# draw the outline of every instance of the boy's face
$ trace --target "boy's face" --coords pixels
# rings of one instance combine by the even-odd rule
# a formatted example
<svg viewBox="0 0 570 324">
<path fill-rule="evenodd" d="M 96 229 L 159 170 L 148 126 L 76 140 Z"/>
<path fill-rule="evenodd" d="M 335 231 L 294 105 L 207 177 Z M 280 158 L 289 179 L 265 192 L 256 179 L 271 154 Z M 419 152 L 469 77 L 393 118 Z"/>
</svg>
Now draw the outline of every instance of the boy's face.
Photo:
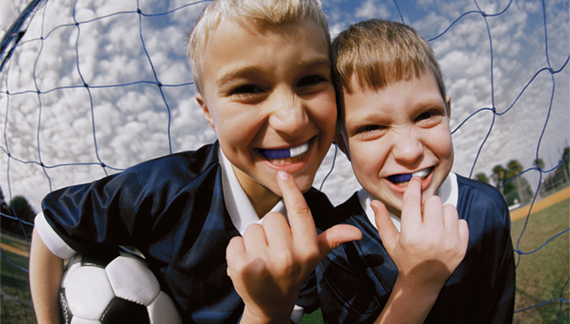
<svg viewBox="0 0 570 324">
<path fill-rule="evenodd" d="M 453 162 L 453 150 L 449 125 L 450 107 L 450 96 L 443 100 L 435 78 L 431 72 L 425 72 L 420 76 L 394 82 L 379 90 L 362 89 L 353 78 L 353 93 L 344 92 L 344 128 L 343 136 L 348 149 L 355 175 L 364 188 L 372 195 L 387 205 L 388 209 L 399 217 L 401 209 L 403 196 L 409 180 L 414 172 L 422 178 L 422 201 L 434 195 L 449 173 Z"/>
<path fill-rule="evenodd" d="M 320 25 L 308 18 L 277 26 L 261 26 L 252 25 L 245 28 L 238 23 L 222 20 L 206 46 L 203 55 L 203 89 L 196 96 L 210 125 L 216 132 L 223 152 L 233 165 L 240 183 L 250 198 L 268 189 L 281 196 L 275 177 L 278 170 L 284 170 L 292 174 L 303 193 L 310 188 L 319 165 L 326 154 L 334 137 L 336 118 L 335 92 L 331 79 L 331 64 L 328 53 L 329 47 Z"/>
</svg>

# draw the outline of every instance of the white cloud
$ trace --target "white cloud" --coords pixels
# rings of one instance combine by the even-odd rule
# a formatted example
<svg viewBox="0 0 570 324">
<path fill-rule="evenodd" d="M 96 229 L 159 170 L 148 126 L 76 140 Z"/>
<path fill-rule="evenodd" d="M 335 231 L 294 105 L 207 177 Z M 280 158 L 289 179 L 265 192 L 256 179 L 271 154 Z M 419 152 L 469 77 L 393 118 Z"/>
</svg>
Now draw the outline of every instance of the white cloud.
<svg viewBox="0 0 570 324">
<path fill-rule="evenodd" d="M 163 99 L 156 84 L 140 84 L 111 88 L 106 86 L 141 81 L 155 81 L 153 72 L 140 40 L 139 15 L 135 13 L 112 15 L 119 11 L 136 11 L 136 1 L 77 1 L 76 18 L 79 22 L 79 69 L 89 86 L 105 86 L 91 89 L 91 98 L 81 82 L 77 68 L 76 47 L 78 30 L 72 16 L 74 0 L 49 0 L 35 15 L 23 40 L 0 76 L 0 106 L 8 113 L 0 112 L 0 125 L 6 125 L 6 139 L 0 145 L 17 159 L 25 161 L 42 161 L 49 166 L 67 163 L 96 163 L 46 169 L 50 182 L 39 165 L 9 160 L 0 150 L 0 184 L 6 189 L 8 176 L 13 193 L 27 196 L 37 209 L 41 198 L 51 189 L 104 176 L 103 168 L 98 165 L 97 154 L 105 164 L 121 168 L 169 152 L 167 103 L 171 111 L 171 138 L 173 151 L 194 149 L 215 139 L 215 134 L 204 121 L 201 110 L 194 100 L 194 86 L 162 87 Z M 476 14 L 465 16 L 440 38 L 431 42 L 442 67 L 447 87 L 453 99 L 452 126 L 456 126 L 477 109 L 492 106 L 492 89 L 497 110 L 504 112 L 540 68 L 547 66 L 542 20 L 542 7 L 533 1 L 513 3 L 503 16 L 487 18 L 493 39 L 493 72 L 494 88 L 491 88 L 489 41 L 484 18 Z M 476 165 L 476 170 L 488 173 L 493 166 L 517 157 L 525 167 L 530 167 L 546 115 L 552 82 L 549 74 L 544 72 L 532 84 L 510 112 L 496 118 L 496 123 Z M 165 16 L 143 16 L 141 24 L 146 47 L 160 82 L 166 85 L 192 82 L 187 60 L 184 39 L 205 3 L 181 9 Z M 472 1 L 437 1 L 425 0 L 413 5 L 399 7 L 406 21 L 427 38 L 439 35 L 462 13 L 477 9 Z M 568 93 L 570 74 L 568 68 L 555 76 L 557 84 L 552 114 L 539 152 L 546 162 L 559 160 L 559 148 L 568 142 Z M 362 1 L 328 0 L 324 2 L 333 36 L 350 24 L 371 17 L 401 20 L 393 3 L 370 0 Z M 472 117 L 453 137 L 456 153 L 454 169 L 468 174 L 491 121 L 491 113 L 485 112 Z M 569 55 L 568 3 L 560 0 L 547 2 L 548 46 L 550 62 L 555 69 L 560 68 Z M 323 188 L 335 203 L 345 200 L 358 186 L 346 159 L 340 152 L 335 169 Z M 161 13 L 183 6 L 187 1 L 142 1 L 138 3 L 145 14 Z M 3 1 L 0 7 L 0 30 L 7 25 L 5 17 L 14 17 L 28 1 Z M 477 1 L 486 13 L 494 13 L 505 8 L 508 1 Z M 324 178 L 332 163 L 332 148 L 316 178 L 317 185 Z M 42 115 L 38 147 L 39 99 Z M 92 131 L 92 101 L 95 120 L 95 140 Z M 111 15 L 93 22 L 86 21 L 102 15 Z M 36 83 L 43 94 L 37 99 Z M 5 90 L 11 93 L 8 101 Z"/>
</svg>

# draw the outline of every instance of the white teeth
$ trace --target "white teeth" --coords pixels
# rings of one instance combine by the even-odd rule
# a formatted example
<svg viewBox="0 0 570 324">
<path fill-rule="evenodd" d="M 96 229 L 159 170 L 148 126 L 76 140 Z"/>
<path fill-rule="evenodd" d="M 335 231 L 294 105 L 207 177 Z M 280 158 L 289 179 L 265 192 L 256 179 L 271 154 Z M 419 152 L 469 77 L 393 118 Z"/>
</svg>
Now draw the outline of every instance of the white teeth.
<svg viewBox="0 0 570 324">
<path fill-rule="evenodd" d="M 294 157 L 303 154 L 307 152 L 309 148 L 309 144 L 308 142 L 306 143 L 301 145 L 297 147 L 291 148 L 290 151 L 291 157 Z"/>
<path fill-rule="evenodd" d="M 431 168 L 426 168 L 428 169 L 425 169 L 418 171 L 414 173 L 413 172 L 413 176 L 417 176 L 421 178 L 428 176 L 431 171 Z"/>
</svg>

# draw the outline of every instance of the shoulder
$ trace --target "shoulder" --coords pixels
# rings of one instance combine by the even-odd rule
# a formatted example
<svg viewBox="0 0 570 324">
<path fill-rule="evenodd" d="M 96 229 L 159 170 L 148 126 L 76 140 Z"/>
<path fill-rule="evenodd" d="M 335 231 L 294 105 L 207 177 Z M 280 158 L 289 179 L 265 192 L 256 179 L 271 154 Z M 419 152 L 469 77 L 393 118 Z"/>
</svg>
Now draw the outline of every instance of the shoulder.
<svg viewBox="0 0 570 324">
<path fill-rule="evenodd" d="M 313 187 L 311 187 L 304 195 L 307 204 L 311 210 L 313 217 L 317 218 L 321 215 L 325 215 L 329 213 L 334 207 L 327 196 L 322 192 Z"/>
<path fill-rule="evenodd" d="M 146 161 L 131 167 L 125 170 L 124 173 L 149 172 L 179 172 L 188 176 L 193 176 L 198 175 L 204 172 L 212 166 L 217 164 L 218 160 L 218 144 L 216 143 L 203 146 L 197 150 L 177 153 L 172 154 Z"/>
<path fill-rule="evenodd" d="M 466 219 L 471 228 L 473 224 L 480 224 L 486 227 L 499 227 L 510 228 L 510 216 L 507 204 L 503 196 L 495 187 L 483 182 L 466 178 L 461 176 L 457 176 L 459 193 L 458 198 L 457 209 L 460 217 Z"/>
<path fill-rule="evenodd" d="M 50 201 L 55 201 L 60 204 L 62 198 L 74 196 L 79 197 L 86 195 L 101 195 L 109 199 L 120 194 L 124 196 L 138 195 L 140 193 L 150 194 L 160 192 L 166 192 L 174 194 L 194 182 L 198 187 L 204 182 L 213 182 L 213 178 L 217 172 L 217 144 L 205 145 L 198 150 L 173 154 L 146 161 L 128 168 L 121 172 L 107 176 L 89 183 L 79 184 L 53 191 L 44 198 L 42 207 L 47 208 Z M 207 178 L 197 182 L 195 181 L 205 177 Z"/>
<path fill-rule="evenodd" d="M 356 193 L 354 193 L 350 198 L 343 203 L 331 209 L 325 214 L 324 214 L 319 217 L 315 217 L 315 222 L 318 229 L 325 230 L 337 224 L 345 223 L 346 224 L 351 224 L 355 223 L 355 217 L 362 216 L 364 213 L 361 206 Z"/>
<path fill-rule="evenodd" d="M 458 175 L 457 177 L 459 192 L 458 204 L 460 205 L 464 203 L 468 200 L 476 206 L 492 206 L 501 210 L 507 207 L 504 198 L 497 188 L 483 182 L 463 177 Z"/>
</svg>

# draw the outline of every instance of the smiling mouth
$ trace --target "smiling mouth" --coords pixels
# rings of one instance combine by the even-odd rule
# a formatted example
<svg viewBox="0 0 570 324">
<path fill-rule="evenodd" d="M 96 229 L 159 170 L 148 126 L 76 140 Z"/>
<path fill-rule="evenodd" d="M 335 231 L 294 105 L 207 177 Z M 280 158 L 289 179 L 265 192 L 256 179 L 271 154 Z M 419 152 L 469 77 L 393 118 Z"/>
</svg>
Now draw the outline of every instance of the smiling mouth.
<svg viewBox="0 0 570 324">
<path fill-rule="evenodd" d="M 258 153 L 266 159 L 272 163 L 276 165 L 283 165 L 289 163 L 294 163 L 301 160 L 309 149 L 310 145 L 310 141 L 299 146 L 291 148 L 283 149 L 257 149 Z"/>
<path fill-rule="evenodd" d="M 409 182 L 413 176 L 417 176 L 423 179 L 424 178 L 428 176 L 431 173 L 432 169 L 431 167 L 413 173 L 392 175 L 388 177 L 388 180 L 396 184 Z"/>
</svg>

